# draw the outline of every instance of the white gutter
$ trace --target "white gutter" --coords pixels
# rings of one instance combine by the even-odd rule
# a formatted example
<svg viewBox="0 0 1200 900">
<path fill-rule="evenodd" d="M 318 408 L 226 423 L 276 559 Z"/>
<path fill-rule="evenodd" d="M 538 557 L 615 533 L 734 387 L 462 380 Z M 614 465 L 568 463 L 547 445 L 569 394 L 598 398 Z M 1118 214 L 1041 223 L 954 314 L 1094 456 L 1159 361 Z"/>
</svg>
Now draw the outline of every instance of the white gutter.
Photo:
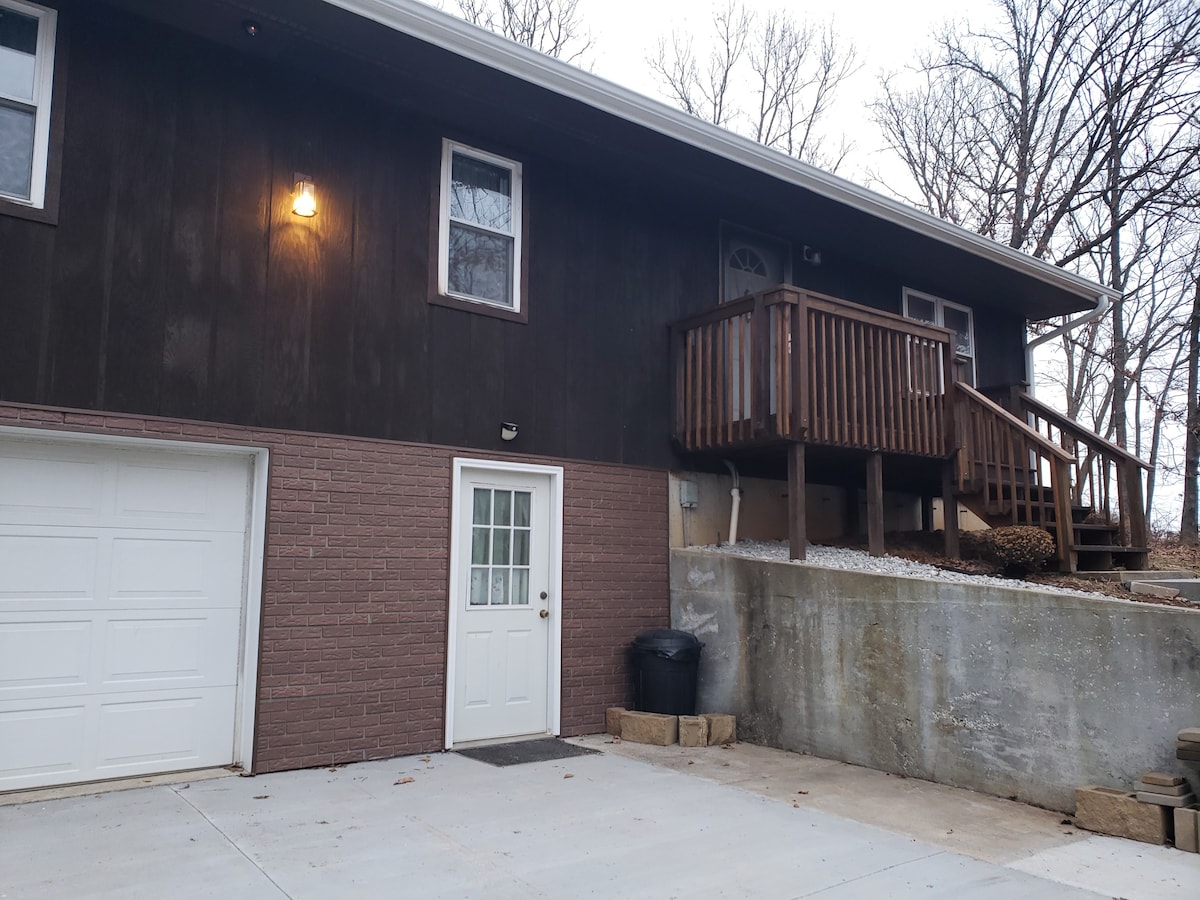
<svg viewBox="0 0 1200 900">
<path fill-rule="evenodd" d="M 694 147 L 859 210 L 880 219 L 1016 271 L 1086 300 L 1107 296 L 1111 300 L 1119 299 L 1120 294 L 1075 274 L 893 200 L 576 67 L 509 40 L 415 0 L 323 0 L 329 4 L 520 79 Z"/>
<path fill-rule="evenodd" d="M 1032 341 L 1027 341 L 1025 350 L 1026 371 L 1028 380 L 1028 391 L 1031 396 L 1036 396 L 1035 390 L 1034 361 L 1033 352 L 1035 348 L 1059 337 L 1064 334 L 1105 315 L 1112 306 L 1112 298 L 1108 292 L 1097 296 L 1097 306 L 1047 333 L 1039 336 Z"/>
</svg>

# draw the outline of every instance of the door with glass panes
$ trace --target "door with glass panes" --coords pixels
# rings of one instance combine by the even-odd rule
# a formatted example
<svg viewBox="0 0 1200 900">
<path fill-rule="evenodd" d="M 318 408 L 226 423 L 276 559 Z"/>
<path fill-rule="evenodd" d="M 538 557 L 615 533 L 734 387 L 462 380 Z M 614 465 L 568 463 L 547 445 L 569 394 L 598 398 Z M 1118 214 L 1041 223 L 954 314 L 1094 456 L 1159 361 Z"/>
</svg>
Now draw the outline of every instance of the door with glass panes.
<svg viewBox="0 0 1200 900">
<path fill-rule="evenodd" d="M 551 619 L 551 476 L 534 473 L 463 469 L 458 493 L 456 558 L 452 562 L 455 585 L 451 601 L 455 606 L 450 744 L 549 732 L 548 702 Z"/>
</svg>

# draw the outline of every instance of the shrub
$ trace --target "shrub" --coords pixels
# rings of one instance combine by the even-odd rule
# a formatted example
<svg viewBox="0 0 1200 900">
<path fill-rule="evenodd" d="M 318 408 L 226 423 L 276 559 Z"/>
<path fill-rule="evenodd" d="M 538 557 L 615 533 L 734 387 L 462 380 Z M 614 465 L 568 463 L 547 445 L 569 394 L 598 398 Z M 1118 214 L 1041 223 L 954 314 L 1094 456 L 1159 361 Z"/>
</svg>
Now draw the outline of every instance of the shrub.
<svg viewBox="0 0 1200 900">
<path fill-rule="evenodd" d="M 1005 577 L 1023 577 L 1038 570 L 1049 559 L 1055 556 L 1055 541 L 1047 531 L 1038 526 L 1008 526 L 975 533 L 981 536 L 971 541 L 973 552 L 1001 567 Z"/>
</svg>

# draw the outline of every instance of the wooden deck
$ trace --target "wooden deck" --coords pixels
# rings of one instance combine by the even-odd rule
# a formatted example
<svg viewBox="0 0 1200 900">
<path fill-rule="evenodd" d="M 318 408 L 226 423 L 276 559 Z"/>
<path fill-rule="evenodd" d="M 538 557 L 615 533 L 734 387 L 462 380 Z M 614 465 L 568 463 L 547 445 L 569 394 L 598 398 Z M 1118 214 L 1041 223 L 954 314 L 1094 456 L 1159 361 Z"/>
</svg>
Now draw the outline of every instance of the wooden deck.
<svg viewBox="0 0 1200 900">
<path fill-rule="evenodd" d="M 1142 462 L 1018 389 L 1005 398 L 1008 409 L 958 379 L 951 331 L 784 284 L 678 321 L 671 327 L 674 382 L 674 440 L 685 453 L 727 455 L 750 451 L 786 456 L 789 482 L 789 535 L 793 558 L 803 559 L 805 546 L 804 498 L 806 455 L 844 452 L 845 466 L 860 466 L 868 503 L 868 536 L 871 553 L 883 554 L 883 478 L 885 460 L 940 468 L 940 496 L 943 502 L 947 554 L 958 554 L 957 508 L 960 501 L 990 524 L 1029 524 L 1048 529 L 1055 536 L 1059 567 L 1064 570 L 1144 564 L 1147 532 L 1142 500 Z"/>
</svg>

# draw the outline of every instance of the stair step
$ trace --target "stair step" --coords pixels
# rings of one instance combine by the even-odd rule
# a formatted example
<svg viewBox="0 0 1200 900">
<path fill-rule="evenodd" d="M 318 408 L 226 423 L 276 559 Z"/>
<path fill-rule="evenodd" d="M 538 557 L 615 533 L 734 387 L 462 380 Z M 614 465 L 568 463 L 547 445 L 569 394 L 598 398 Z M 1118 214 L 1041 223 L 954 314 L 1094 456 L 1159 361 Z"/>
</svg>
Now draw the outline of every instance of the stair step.
<svg viewBox="0 0 1200 900">
<path fill-rule="evenodd" d="M 1149 548 L 1117 545 L 1105 545 L 1073 544 L 1071 549 L 1081 553 L 1093 553 L 1097 552 L 1114 553 L 1147 553 Z"/>
<path fill-rule="evenodd" d="M 1073 523 L 1072 528 L 1078 531 L 1089 531 L 1098 532 L 1107 531 L 1115 533 L 1119 530 L 1119 526 L 1112 524 Z"/>
</svg>

